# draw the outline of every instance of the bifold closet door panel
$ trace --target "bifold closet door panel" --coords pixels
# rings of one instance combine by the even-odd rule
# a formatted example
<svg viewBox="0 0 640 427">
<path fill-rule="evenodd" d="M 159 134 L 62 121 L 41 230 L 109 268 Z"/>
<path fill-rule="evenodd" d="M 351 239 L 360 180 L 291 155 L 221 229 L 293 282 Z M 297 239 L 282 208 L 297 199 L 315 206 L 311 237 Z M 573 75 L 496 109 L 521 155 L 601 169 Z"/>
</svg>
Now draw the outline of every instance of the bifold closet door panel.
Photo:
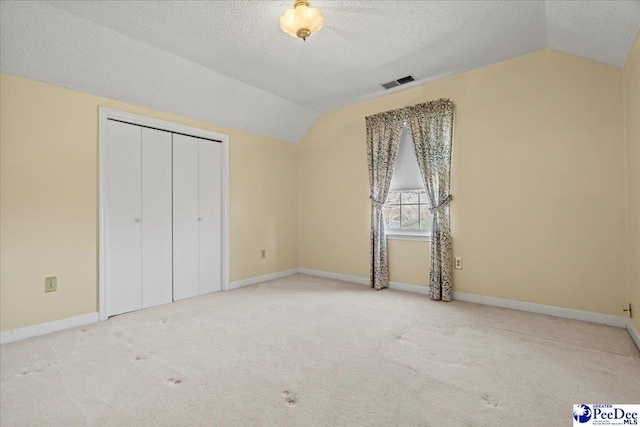
<svg viewBox="0 0 640 427">
<path fill-rule="evenodd" d="M 140 309 L 142 305 L 141 288 L 141 133 L 141 127 L 119 122 L 108 120 L 106 129 L 107 181 L 106 195 L 107 201 L 106 236 L 106 251 L 107 265 L 106 270 L 107 290 L 106 297 L 107 315 L 110 316 Z"/>
<path fill-rule="evenodd" d="M 178 300 L 199 295 L 199 258 L 198 235 L 198 180 L 198 161 L 199 139 L 173 133 L 173 299 Z"/>
<path fill-rule="evenodd" d="M 142 307 L 146 308 L 171 302 L 173 298 L 172 283 L 172 152 L 172 133 L 142 127 L 142 280 Z"/>
<path fill-rule="evenodd" d="M 200 294 L 221 291 L 221 206 L 222 184 L 221 180 L 222 160 L 222 144 L 212 141 L 200 140 L 199 146 L 199 268 Z"/>
</svg>

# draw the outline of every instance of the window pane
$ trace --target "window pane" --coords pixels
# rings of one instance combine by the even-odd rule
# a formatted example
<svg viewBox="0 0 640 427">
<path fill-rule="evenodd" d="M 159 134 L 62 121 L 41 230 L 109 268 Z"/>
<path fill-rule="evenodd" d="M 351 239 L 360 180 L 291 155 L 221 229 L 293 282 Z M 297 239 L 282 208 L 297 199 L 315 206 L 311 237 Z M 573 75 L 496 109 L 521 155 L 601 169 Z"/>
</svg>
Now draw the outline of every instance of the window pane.
<svg viewBox="0 0 640 427">
<path fill-rule="evenodd" d="M 419 205 L 409 205 L 407 206 L 403 205 L 402 208 L 402 222 L 401 220 L 402 229 L 419 229 Z"/>
<path fill-rule="evenodd" d="M 431 230 L 432 220 L 432 215 L 429 210 L 428 206 L 422 205 L 420 207 L 420 229 L 429 231 Z"/>
<path fill-rule="evenodd" d="M 426 191 L 420 191 L 419 193 L 420 199 L 420 203 L 423 204 L 429 205 L 429 200 L 427 196 Z"/>
<path fill-rule="evenodd" d="M 386 224 L 387 228 L 392 229 L 400 229 L 400 205 L 386 205 L 383 209 Z"/>
<path fill-rule="evenodd" d="M 387 199 L 386 204 L 399 204 L 400 202 L 400 192 L 390 192 Z"/>
<path fill-rule="evenodd" d="M 416 191 L 403 192 L 401 194 L 401 200 L 402 204 L 417 204 L 419 203 L 419 199 L 418 192 Z"/>
</svg>

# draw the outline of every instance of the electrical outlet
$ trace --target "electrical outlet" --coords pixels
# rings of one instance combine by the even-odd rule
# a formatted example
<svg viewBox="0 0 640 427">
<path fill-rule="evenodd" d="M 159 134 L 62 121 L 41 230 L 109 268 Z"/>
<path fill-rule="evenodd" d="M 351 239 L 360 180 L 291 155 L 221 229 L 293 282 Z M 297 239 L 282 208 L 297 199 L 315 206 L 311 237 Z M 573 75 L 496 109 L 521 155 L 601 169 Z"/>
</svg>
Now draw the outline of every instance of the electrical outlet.
<svg viewBox="0 0 640 427">
<path fill-rule="evenodd" d="M 266 249 L 262 249 L 261 252 L 261 258 L 266 258 Z"/>
<path fill-rule="evenodd" d="M 49 277 L 45 277 L 44 285 L 45 289 L 45 293 L 48 292 L 52 292 L 57 290 L 57 278 L 56 276 L 53 276 Z"/>
<path fill-rule="evenodd" d="M 455 269 L 457 269 L 461 270 L 463 268 L 462 265 L 462 257 L 455 257 Z"/>
</svg>

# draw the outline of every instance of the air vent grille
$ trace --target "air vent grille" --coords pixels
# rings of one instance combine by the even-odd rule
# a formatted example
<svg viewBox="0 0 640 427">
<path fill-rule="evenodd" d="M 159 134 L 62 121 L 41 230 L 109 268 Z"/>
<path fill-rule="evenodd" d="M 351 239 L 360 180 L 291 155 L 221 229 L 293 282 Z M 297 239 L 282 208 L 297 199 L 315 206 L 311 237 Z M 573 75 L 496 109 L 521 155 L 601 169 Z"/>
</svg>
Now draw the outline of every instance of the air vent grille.
<svg viewBox="0 0 640 427">
<path fill-rule="evenodd" d="M 395 80 L 390 82 L 382 84 L 382 85 L 385 89 L 389 89 L 400 85 L 401 84 L 396 81 Z"/>
<path fill-rule="evenodd" d="M 386 89 L 388 89 L 402 85 L 416 80 L 412 77 L 414 76 L 410 76 L 403 77 L 393 81 L 391 81 L 380 85 Z"/>
<path fill-rule="evenodd" d="M 414 81 L 414 78 L 411 76 L 408 76 L 401 78 L 396 81 L 401 85 L 404 84 Z"/>
</svg>

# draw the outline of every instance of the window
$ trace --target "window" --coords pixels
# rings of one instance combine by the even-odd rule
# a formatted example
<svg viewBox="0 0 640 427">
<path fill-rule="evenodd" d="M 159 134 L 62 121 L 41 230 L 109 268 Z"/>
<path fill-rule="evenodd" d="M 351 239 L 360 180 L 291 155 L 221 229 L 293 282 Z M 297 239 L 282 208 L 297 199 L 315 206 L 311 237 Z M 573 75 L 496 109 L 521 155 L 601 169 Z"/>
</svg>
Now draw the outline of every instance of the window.
<svg viewBox="0 0 640 427">
<path fill-rule="evenodd" d="M 385 217 L 387 236 L 392 239 L 425 239 L 431 231 L 432 216 L 429 210 L 429 204 L 410 135 L 405 124 L 401 135 L 399 149 L 393 176 L 391 181 L 389 195 L 383 209 Z"/>
<path fill-rule="evenodd" d="M 389 195 L 384 207 L 384 212 L 387 230 L 395 230 L 419 232 L 428 232 L 431 228 L 432 216 L 429 210 L 429 204 L 425 190 L 417 190 L 415 191 L 392 191 Z"/>
</svg>

